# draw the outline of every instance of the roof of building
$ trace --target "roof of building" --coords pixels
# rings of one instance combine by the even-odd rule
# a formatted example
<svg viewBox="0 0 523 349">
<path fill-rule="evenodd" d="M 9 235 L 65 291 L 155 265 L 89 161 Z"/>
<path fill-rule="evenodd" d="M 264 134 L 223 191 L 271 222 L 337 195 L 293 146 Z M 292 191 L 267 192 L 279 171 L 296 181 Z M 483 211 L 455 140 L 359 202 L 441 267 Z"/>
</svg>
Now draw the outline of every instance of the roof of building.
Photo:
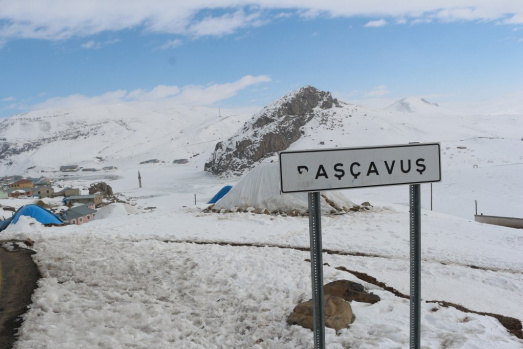
<svg viewBox="0 0 523 349">
<path fill-rule="evenodd" d="M 31 180 L 25 179 L 21 179 L 15 182 L 10 184 L 11 185 L 28 184 L 30 184 L 28 183 L 33 184 L 33 181 Z"/>
<path fill-rule="evenodd" d="M 40 190 L 45 188 L 46 189 L 52 189 L 54 192 L 54 190 L 51 186 L 47 185 L 37 185 L 35 188 L 35 190 Z"/>
<path fill-rule="evenodd" d="M 88 205 L 83 205 L 79 206 L 73 207 L 68 210 L 64 212 L 65 216 L 66 219 L 70 221 L 70 220 L 85 216 L 89 214 L 92 214 L 97 212 L 97 211 L 88 207 Z"/>
<path fill-rule="evenodd" d="M 96 193 L 92 195 L 84 195 L 70 196 L 66 198 L 63 199 L 67 201 L 70 200 L 76 200 L 89 199 L 93 199 L 96 197 L 101 196 L 101 194 L 100 193 Z"/>
</svg>

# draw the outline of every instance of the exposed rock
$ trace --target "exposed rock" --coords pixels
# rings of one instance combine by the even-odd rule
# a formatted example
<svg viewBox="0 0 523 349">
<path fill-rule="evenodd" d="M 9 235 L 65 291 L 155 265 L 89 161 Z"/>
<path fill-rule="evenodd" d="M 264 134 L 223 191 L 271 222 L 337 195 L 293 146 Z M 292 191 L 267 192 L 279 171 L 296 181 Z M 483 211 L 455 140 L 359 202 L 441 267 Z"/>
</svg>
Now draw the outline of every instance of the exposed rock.
<svg viewBox="0 0 523 349">
<path fill-rule="evenodd" d="M 217 143 L 213 154 L 205 165 L 204 170 L 220 176 L 235 175 L 241 174 L 245 169 L 252 168 L 254 164 L 287 148 L 302 136 L 301 128 L 322 110 L 340 106 L 339 102 L 328 92 L 321 91 L 311 86 L 306 86 L 286 96 L 266 107 L 249 121 L 232 137 L 226 141 Z"/>
<path fill-rule="evenodd" d="M 328 295 L 332 296 L 339 297 L 347 301 L 353 301 L 369 303 L 373 304 L 380 301 L 380 297 L 372 293 L 367 292 L 361 284 L 349 281 L 350 280 L 338 280 L 327 284 L 324 287 L 324 295 Z"/>
<path fill-rule="evenodd" d="M 341 298 L 328 295 L 324 295 L 325 326 L 337 330 L 348 328 L 350 324 L 354 321 L 355 317 L 352 311 L 350 304 Z M 288 318 L 287 323 L 291 325 L 298 325 L 313 330 L 314 323 L 313 310 L 313 303 L 311 299 L 309 301 L 298 304 Z"/>
<path fill-rule="evenodd" d="M 98 182 L 100 183 L 95 183 L 90 185 L 89 189 L 89 195 L 92 195 L 96 193 L 102 193 L 102 195 L 107 196 L 113 196 L 113 192 L 111 186 L 108 185 L 104 182 Z"/>
</svg>

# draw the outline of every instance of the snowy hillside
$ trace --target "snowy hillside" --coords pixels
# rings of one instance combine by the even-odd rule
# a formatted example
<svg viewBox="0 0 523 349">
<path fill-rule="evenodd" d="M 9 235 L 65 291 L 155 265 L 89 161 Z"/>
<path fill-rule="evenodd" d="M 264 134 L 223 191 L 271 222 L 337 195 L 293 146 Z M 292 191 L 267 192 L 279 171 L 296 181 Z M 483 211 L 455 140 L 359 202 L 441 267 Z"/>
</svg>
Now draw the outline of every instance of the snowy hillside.
<svg viewBox="0 0 523 349">
<path fill-rule="evenodd" d="M 386 109 L 399 112 L 414 113 L 442 113 L 442 110 L 437 103 L 430 102 L 426 99 L 422 98 L 404 98 L 396 102 Z"/>
<path fill-rule="evenodd" d="M 171 108 L 157 109 L 153 106 L 141 104 L 122 104 L 120 105 L 99 106 L 74 110 L 48 110 L 13 116 L 0 122 L 0 147 L 2 151 L 0 155 L 0 172 L 7 174 L 16 174 L 34 166 L 47 169 L 69 164 L 77 164 L 84 167 L 101 167 L 148 160 L 153 158 L 168 162 L 178 158 L 188 158 L 196 156 L 208 146 L 228 136 L 231 128 L 238 128 L 251 113 L 243 110 L 223 110 L 179 105 Z"/>
</svg>

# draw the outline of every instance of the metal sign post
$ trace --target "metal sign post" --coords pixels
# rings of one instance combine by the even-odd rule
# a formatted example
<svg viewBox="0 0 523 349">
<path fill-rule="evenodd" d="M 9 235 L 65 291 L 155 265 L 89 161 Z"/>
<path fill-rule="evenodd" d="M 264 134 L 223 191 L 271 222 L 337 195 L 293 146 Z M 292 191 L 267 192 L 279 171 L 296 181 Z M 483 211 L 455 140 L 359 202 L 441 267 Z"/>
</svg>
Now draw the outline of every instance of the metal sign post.
<svg viewBox="0 0 523 349">
<path fill-rule="evenodd" d="M 311 270 L 313 306 L 313 317 L 314 321 L 313 325 L 314 333 L 314 349 L 325 349 L 325 331 L 324 308 L 323 283 L 322 241 L 321 236 L 321 205 L 319 192 L 310 192 L 308 194 L 310 238 Z"/>
<path fill-rule="evenodd" d="M 321 228 L 320 191 L 367 187 L 410 184 L 410 246 L 411 266 L 410 327 L 411 349 L 420 349 L 420 322 L 421 246 L 421 224 L 420 183 L 429 183 L 441 181 L 440 143 L 417 143 L 405 145 L 309 150 L 287 151 L 279 153 L 281 193 L 308 192 L 309 206 L 310 241 L 314 328 L 314 349 L 325 349 L 325 339 Z"/>
<path fill-rule="evenodd" d="M 421 225 L 420 184 L 410 185 L 410 241 L 410 349 L 420 349 L 420 344 L 421 290 Z"/>
</svg>

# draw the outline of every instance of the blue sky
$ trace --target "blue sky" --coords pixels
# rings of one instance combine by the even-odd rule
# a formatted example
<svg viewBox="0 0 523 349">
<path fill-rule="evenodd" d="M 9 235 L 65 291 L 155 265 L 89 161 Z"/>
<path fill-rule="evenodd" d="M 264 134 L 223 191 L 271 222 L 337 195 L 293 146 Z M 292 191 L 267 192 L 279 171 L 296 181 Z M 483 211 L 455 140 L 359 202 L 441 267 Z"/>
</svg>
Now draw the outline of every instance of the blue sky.
<svg viewBox="0 0 523 349">
<path fill-rule="evenodd" d="M 225 107 L 263 106 L 289 92 L 305 85 L 312 85 L 331 92 L 341 100 L 376 106 L 385 106 L 403 97 L 420 96 L 441 104 L 456 105 L 523 95 L 523 2 L 519 0 L 477 1 L 404 1 L 399 4 L 381 0 L 358 1 L 266 0 L 250 1 L 226 0 L 204 1 L 123 0 L 74 2 L 63 0 L 0 0 L 0 118 L 28 111 L 50 107 L 82 107 L 90 104 L 172 100 L 180 103 Z"/>
</svg>

